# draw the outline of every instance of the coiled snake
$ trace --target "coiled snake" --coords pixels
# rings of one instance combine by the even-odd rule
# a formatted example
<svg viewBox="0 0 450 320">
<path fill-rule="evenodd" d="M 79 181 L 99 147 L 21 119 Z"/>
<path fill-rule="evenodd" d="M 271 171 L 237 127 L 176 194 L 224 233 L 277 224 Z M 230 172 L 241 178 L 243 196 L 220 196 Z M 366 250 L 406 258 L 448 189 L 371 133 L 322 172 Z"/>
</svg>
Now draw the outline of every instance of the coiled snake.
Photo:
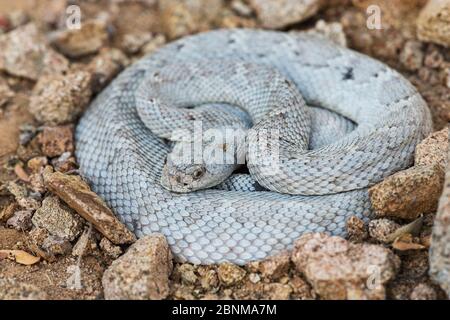
<svg viewBox="0 0 450 320">
<path fill-rule="evenodd" d="M 426 104 L 414 87 L 398 73 L 375 60 L 310 34 L 238 29 L 213 31 L 184 38 L 167 45 L 123 71 L 109 86 L 98 95 L 81 119 L 76 130 L 77 156 L 82 174 L 90 181 L 92 187 L 108 204 L 125 224 L 139 236 L 159 231 L 166 236 L 172 251 L 178 260 L 206 264 L 227 261 L 241 264 L 268 256 L 290 247 L 296 238 L 307 232 L 325 232 L 344 236 L 346 220 L 351 215 L 368 218 L 371 213 L 367 187 L 412 164 L 415 147 L 431 130 L 430 114 Z M 208 128 L 231 128 L 248 130 L 246 156 L 250 174 L 236 173 L 226 179 L 236 166 L 202 164 L 174 165 L 165 161 L 173 145 L 167 139 L 175 140 L 175 147 L 196 141 L 173 133 L 185 129 L 193 130 L 196 120 Z M 253 152 L 249 141 L 258 142 L 264 130 L 275 130 L 279 135 L 264 143 L 279 146 L 277 170 L 262 170 L 260 165 L 248 161 Z"/>
</svg>

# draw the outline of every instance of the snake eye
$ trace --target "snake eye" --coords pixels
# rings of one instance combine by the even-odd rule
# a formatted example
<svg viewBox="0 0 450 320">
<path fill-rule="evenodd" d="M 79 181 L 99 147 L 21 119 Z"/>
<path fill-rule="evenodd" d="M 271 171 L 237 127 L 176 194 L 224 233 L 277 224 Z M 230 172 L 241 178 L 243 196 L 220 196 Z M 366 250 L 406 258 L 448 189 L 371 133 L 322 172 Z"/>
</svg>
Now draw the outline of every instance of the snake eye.
<svg viewBox="0 0 450 320">
<path fill-rule="evenodd" d="M 203 176 L 204 172 L 202 169 L 199 169 L 195 170 L 193 174 L 193 178 L 196 179 L 201 178 L 199 177 Z"/>
</svg>

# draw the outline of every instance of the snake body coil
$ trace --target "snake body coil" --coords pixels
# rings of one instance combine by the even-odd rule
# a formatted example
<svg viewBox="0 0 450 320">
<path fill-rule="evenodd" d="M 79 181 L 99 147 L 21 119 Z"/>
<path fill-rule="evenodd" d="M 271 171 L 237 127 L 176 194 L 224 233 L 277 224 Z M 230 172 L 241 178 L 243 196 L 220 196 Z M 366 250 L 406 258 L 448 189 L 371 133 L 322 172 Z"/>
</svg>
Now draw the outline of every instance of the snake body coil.
<svg viewBox="0 0 450 320">
<path fill-rule="evenodd" d="M 353 214 L 367 219 L 371 214 L 367 188 L 391 174 L 412 164 L 415 147 L 431 130 L 430 115 L 426 104 L 412 85 L 399 74 L 378 61 L 310 35 L 252 30 L 219 30 L 184 38 L 169 44 L 125 70 L 95 99 L 80 121 L 76 131 L 77 156 L 82 174 L 90 181 L 93 188 L 103 198 L 125 224 L 139 236 L 157 232 L 164 233 L 177 260 L 206 264 L 227 261 L 240 264 L 276 253 L 291 246 L 296 238 L 306 232 L 325 232 L 344 236 L 346 219 Z M 280 114 L 287 125 L 280 125 L 288 149 L 289 145 L 310 146 L 310 150 L 299 151 L 296 157 L 282 157 L 280 174 L 266 176 L 249 166 L 258 183 L 249 174 L 235 174 L 216 188 L 182 194 L 169 192 L 161 186 L 160 181 L 165 158 L 170 149 L 163 138 L 166 130 L 184 125 L 171 110 L 154 103 L 146 104 L 146 89 L 156 96 L 163 93 L 165 84 L 174 92 L 174 105 L 179 95 L 184 95 L 184 103 L 210 103 L 205 108 L 228 117 L 226 103 L 240 106 L 252 115 L 252 119 L 269 128 L 274 125 L 268 119 L 274 114 L 265 107 L 279 104 L 287 106 Z M 287 81 L 285 86 L 262 80 L 265 73 L 258 73 L 257 65 L 272 70 Z M 250 86 L 260 79 L 257 92 L 250 89 L 247 96 L 241 94 L 236 79 Z M 294 104 L 284 103 L 284 89 L 293 87 Z M 197 80 L 179 85 L 169 83 L 177 79 L 189 79 L 188 73 L 194 74 Z M 156 90 L 156 82 L 148 81 L 156 76 L 163 89 Z M 291 111 L 300 110 L 297 105 L 302 105 L 304 111 L 291 115 Z M 218 101 L 209 101 L 209 97 L 216 97 Z M 197 91 L 191 88 L 201 83 Z"/>
</svg>

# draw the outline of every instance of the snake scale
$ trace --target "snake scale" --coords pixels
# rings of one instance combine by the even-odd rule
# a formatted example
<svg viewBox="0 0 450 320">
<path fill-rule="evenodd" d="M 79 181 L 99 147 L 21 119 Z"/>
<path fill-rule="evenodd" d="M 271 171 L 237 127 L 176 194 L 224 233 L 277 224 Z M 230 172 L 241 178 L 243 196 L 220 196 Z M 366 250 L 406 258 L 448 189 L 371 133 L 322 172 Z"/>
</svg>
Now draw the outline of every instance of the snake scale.
<svg viewBox="0 0 450 320">
<path fill-rule="evenodd" d="M 96 97 L 81 119 L 76 129 L 76 153 L 82 174 L 125 224 L 140 237 L 157 231 L 165 235 L 173 253 L 178 260 L 206 264 L 228 261 L 239 264 L 267 257 L 292 246 L 295 239 L 307 232 L 323 232 L 344 236 L 347 217 L 355 215 L 367 220 L 371 215 L 368 188 L 388 176 L 411 165 L 416 145 L 431 131 L 430 113 L 422 97 L 406 79 L 383 63 L 313 35 L 259 30 L 231 29 L 211 31 L 183 38 L 168 44 L 130 66 Z M 280 164 L 276 174 L 261 173 L 256 166 L 248 165 L 249 173 L 235 173 L 214 187 L 185 193 L 170 192 L 161 182 L 167 156 L 173 146 L 168 141 L 170 130 L 181 129 L 199 119 L 208 126 L 230 124 L 233 118 L 245 128 L 250 124 L 261 129 L 268 128 L 280 130 Z"/>
</svg>

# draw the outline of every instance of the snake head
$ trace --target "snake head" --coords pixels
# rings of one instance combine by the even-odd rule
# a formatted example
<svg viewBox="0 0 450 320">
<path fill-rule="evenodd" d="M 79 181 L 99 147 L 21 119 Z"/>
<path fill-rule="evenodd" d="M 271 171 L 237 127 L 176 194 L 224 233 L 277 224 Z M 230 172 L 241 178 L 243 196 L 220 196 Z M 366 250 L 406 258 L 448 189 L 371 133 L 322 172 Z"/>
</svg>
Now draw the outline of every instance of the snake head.
<svg viewBox="0 0 450 320">
<path fill-rule="evenodd" d="M 216 163 L 212 162 L 210 158 L 206 157 L 202 157 L 198 160 L 191 156 L 191 152 L 183 155 L 183 150 L 193 150 L 192 142 L 176 142 L 173 150 L 167 156 L 162 172 L 160 183 L 166 189 L 173 192 L 182 193 L 186 193 L 213 187 L 219 184 L 229 177 L 237 167 L 236 163 L 230 164 Z"/>
</svg>

